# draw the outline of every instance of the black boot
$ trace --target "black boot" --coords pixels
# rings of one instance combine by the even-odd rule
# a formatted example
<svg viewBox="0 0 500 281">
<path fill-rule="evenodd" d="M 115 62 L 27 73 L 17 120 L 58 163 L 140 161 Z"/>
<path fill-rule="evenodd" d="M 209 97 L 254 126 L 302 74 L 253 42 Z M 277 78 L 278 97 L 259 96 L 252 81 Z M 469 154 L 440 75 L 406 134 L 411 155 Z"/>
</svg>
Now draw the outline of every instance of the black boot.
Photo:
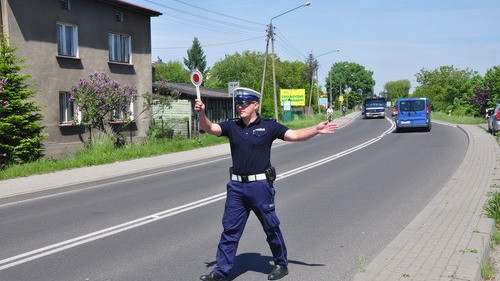
<svg viewBox="0 0 500 281">
<path fill-rule="evenodd" d="M 205 275 L 200 276 L 200 280 L 205 281 L 226 281 L 226 279 L 219 275 L 213 272 L 209 273 L 211 274 Z"/>
<path fill-rule="evenodd" d="M 272 271 L 268 276 L 268 280 L 277 280 L 282 278 L 289 273 L 288 270 L 287 266 L 275 265 L 277 266 L 274 266 Z"/>
</svg>

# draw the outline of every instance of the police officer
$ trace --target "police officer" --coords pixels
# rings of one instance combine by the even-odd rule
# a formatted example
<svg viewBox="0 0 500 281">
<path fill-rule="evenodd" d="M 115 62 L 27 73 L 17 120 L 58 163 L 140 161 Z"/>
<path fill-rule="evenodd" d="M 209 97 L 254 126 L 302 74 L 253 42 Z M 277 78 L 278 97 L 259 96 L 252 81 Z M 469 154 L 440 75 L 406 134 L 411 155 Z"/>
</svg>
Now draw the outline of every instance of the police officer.
<svg viewBox="0 0 500 281">
<path fill-rule="evenodd" d="M 301 141 L 309 139 L 318 134 L 331 134 L 338 128 L 337 124 L 325 121 L 311 128 L 292 130 L 272 119 L 262 119 L 258 113 L 261 93 L 248 88 L 236 88 L 234 91 L 236 104 L 240 118 L 219 123 L 212 123 L 205 114 L 205 106 L 201 100 L 196 100 L 194 110 L 199 112 L 200 128 L 206 132 L 218 136 L 224 136 L 229 138 L 232 158 L 232 166 L 230 170 L 230 180 L 227 185 L 227 195 L 224 213 L 222 220 L 223 230 L 217 250 L 216 257 L 216 265 L 210 274 L 200 276 L 200 279 L 206 281 L 215 281 L 226 280 L 235 258 L 238 244 L 248 218 L 250 211 L 253 211 L 261 223 L 267 237 L 267 241 L 271 249 L 275 265 L 268 276 L 268 280 L 278 280 L 288 274 L 288 266 L 287 252 L 282 233 L 279 227 L 280 222 L 276 214 L 274 200 L 275 190 L 272 183 L 275 178 L 275 173 L 270 161 L 270 157 L 272 142 L 277 138 L 287 141 Z"/>
</svg>

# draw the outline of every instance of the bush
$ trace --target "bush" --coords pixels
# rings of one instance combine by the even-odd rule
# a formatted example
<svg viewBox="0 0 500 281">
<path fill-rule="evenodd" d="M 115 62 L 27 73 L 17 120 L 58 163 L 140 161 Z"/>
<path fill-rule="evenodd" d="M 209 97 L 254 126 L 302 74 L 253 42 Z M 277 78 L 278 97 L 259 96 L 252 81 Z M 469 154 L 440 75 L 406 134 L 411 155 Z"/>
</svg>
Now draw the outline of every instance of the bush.
<svg viewBox="0 0 500 281">
<path fill-rule="evenodd" d="M 485 209 L 487 216 L 495 220 L 496 225 L 500 224 L 500 192 L 495 192 L 495 193 L 486 204 Z"/>
<path fill-rule="evenodd" d="M 147 136 L 151 139 L 163 139 L 167 138 L 168 139 L 172 139 L 174 134 L 174 130 L 169 126 L 167 125 L 161 126 L 163 125 L 151 125 L 148 130 L 147 132 Z"/>
</svg>

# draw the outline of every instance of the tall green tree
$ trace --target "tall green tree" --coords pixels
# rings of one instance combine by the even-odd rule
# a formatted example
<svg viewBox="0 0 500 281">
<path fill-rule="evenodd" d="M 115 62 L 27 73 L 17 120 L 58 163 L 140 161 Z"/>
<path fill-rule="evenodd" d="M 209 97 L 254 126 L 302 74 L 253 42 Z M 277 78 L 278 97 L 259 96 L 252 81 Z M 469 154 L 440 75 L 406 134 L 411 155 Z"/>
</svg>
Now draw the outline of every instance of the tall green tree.
<svg viewBox="0 0 500 281">
<path fill-rule="evenodd" d="M 165 63 L 158 61 L 153 64 L 154 70 L 154 81 L 159 81 L 164 79 L 169 82 L 174 83 L 190 83 L 190 73 L 184 69 L 180 61 L 170 61 Z"/>
<path fill-rule="evenodd" d="M 0 43 L 0 168 L 10 164 L 19 163 L 24 163 L 33 161 L 43 156 L 43 151 L 42 142 L 44 135 L 41 133 L 44 127 L 40 124 L 43 116 L 40 112 L 41 108 L 35 102 L 29 100 L 36 94 L 35 90 L 30 89 L 31 85 L 27 83 L 30 75 L 23 75 L 19 73 L 23 68 L 19 65 L 24 60 L 18 59 L 15 53 L 16 47 L 9 45 L 5 37 L 2 35 Z"/>
<path fill-rule="evenodd" d="M 476 71 L 468 69 L 463 70 L 450 66 L 442 66 L 434 70 L 428 70 L 422 69 L 416 75 L 416 79 L 420 86 L 416 87 L 414 95 L 420 97 L 427 97 L 431 99 L 435 110 L 448 112 L 450 110 L 460 115 L 472 114 L 473 110 L 469 101 L 473 94 L 473 89 L 480 81 L 480 77 Z"/>
<path fill-rule="evenodd" d="M 243 53 L 237 53 L 229 55 L 214 64 L 206 78 L 205 86 L 223 90 L 227 90 L 228 82 L 239 81 L 241 87 L 246 87 L 261 91 L 262 80 L 264 61 L 265 55 L 259 52 L 244 51 Z M 276 65 L 277 95 L 279 100 L 279 92 L 281 88 L 292 89 L 304 88 L 308 91 L 307 67 L 305 63 L 301 62 L 294 62 L 282 61 L 276 57 Z M 262 116 L 267 117 L 274 117 L 274 101 L 272 75 L 272 67 L 269 62 L 267 65 L 262 105 Z M 268 62 L 272 60 L 269 56 Z"/>
<path fill-rule="evenodd" d="M 493 68 L 489 69 L 486 73 L 484 77 L 484 83 L 486 88 L 489 92 L 491 96 L 490 103 L 489 101 L 489 106 L 494 106 L 500 98 L 500 66 L 494 66 Z"/>
<path fill-rule="evenodd" d="M 342 93 L 348 99 L 349 107 L 351 107 L 362 102 L 363 97 L 365 97 L 373 95 L 373 88 L 375 84 L 375 80 L 373 78 L 373 71 L 368 70 L 363 66 L 359 64 L 351 62 L 340 62 L 333 64 L 325 80 L 326 89 L 331 89 L 333 97 L 337 97 Z M 352 91 L 347 95 L 345 90 L 350 88 Z"/>
<path fill-rule="evenodd" d="M 495 66 L 487 71 L 484 77 L 480 80 L 480 85 L 474 84 L 473 93 L 469 100 L 474 109 L 473 113 L 477 116 L 484 116 L 487 108 L 494 108 L 498 102 L 500 98 L 500 66 Z"/>
<path fill-rule="evenodd" d="M 207 75 L 205 82 L 205 86 L 212 88 L 223 90 L 228 90 L 228 82 L 238 81 L 241 87 L 246 87 L 261 91 L 261 86 L 262 74 L 264 63 L 264 55 L 259 52 L 244 51 L 243 53 L 235 53 L 231 55 L 227 55 L 222 59 L 214 64 Z M 274 117 L 272 93 L 272 80 L 266 80 L 262 104 L 262 115 L 268 117 Z M 270 73 L 271 69 L 268 63 L 267 73 Z"/>
<path fill-rule="evenodd" d="M 384 86 L 384 90 L 383 94 L 385 98 L 389 101 L 395 101 L 396 99 L 408 97 L 411 88 L 411 84 L 409 80 L 403 79 L 404 80 L 391 81 L 387 82 Z"/>
<path fill-rule="evenodd" d="M 206 69 L 206 57 L 203 50 L 198 38 L 195 37 L 193 41 L 192 46 L 188 51 L 187 49 L 187 58 L 184 58 L 184 63 L 190 72 L 196 69 L 197 69 L 201 72 L 204 73 Z"/>
</svg>

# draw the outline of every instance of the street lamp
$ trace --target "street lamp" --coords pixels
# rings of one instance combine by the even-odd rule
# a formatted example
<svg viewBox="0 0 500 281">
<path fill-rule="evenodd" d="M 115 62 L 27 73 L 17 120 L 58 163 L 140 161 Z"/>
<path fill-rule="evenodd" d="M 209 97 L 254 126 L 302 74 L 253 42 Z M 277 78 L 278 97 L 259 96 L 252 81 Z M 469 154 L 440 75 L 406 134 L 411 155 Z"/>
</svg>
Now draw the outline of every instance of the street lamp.
<svg viewBox="0 0 500 281">
<path fill-rule="evenodd" d="M 272 47 L 272 60 L 273 82 L 274 106 L 275 114 L 275 119 L 277 120 L 279 119 L 278 112 L 277 98 L 276 87 L 276 79 L 275 62 L 274 39 L 274 28 L 272 22 L 272 20 L 302 7 L 308 6 L 312 3 L 307 2 L 305 3 L 271 18 L 270 21 L 267 32 L 266 47 L 265 58 L 263 72 L 261 88 L 261 104 L 263 101 L 264 95 L 265 75 L 266 71 L 267 61 L 269 46 L 269 41 L 271 41 Z M 262 105 L 259 108 L 259 114 L 261 112 Z"/>
</svg>

